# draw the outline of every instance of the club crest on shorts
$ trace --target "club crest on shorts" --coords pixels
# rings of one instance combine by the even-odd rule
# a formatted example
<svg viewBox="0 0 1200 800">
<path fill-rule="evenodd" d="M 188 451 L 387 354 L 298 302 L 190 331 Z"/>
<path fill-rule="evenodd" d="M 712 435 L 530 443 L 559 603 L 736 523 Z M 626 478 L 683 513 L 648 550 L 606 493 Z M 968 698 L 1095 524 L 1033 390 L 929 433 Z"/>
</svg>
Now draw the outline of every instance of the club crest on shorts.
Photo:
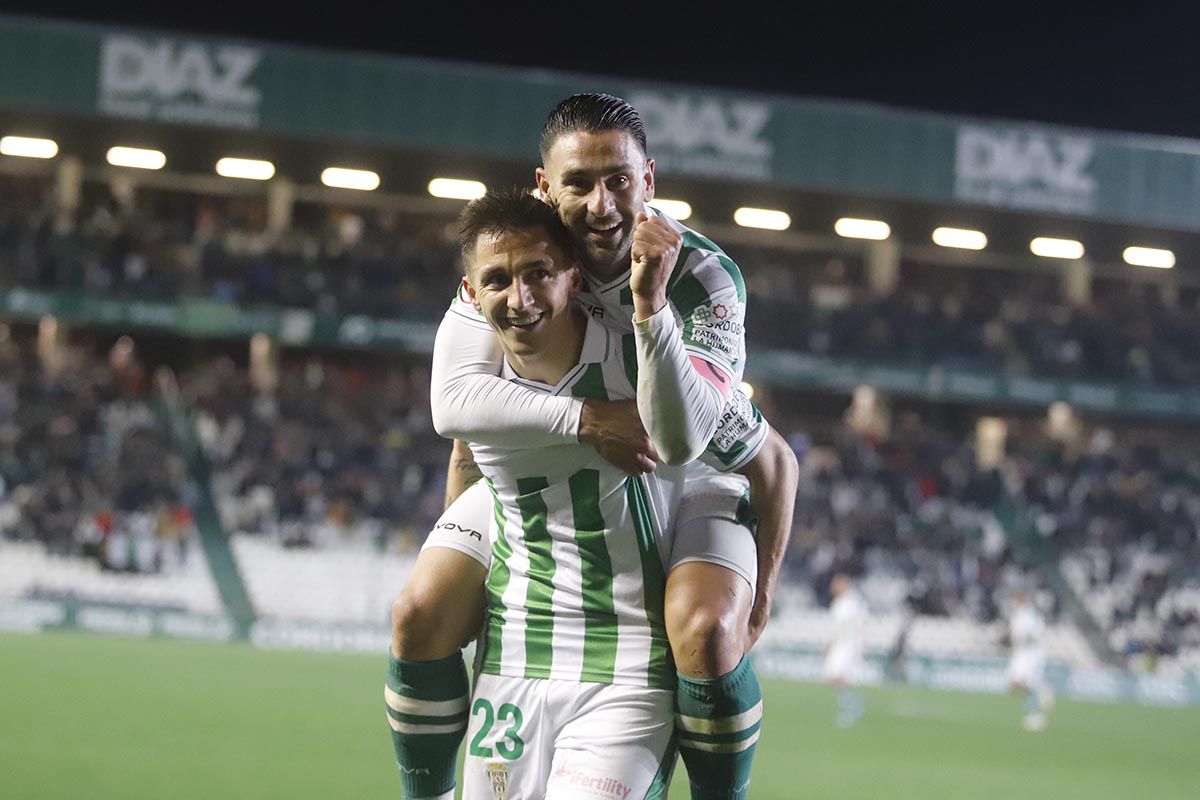
<svg viewBox="0 0 1200 800">
<path fill-rule="evenodd" d="M 493 795 L 496 800 L 504 800 L 506 791 L 507 781 L 507 765 L 500 763 L 495 762 L 487 764 L 486 770 L 488 774 Z"/>
</svg>

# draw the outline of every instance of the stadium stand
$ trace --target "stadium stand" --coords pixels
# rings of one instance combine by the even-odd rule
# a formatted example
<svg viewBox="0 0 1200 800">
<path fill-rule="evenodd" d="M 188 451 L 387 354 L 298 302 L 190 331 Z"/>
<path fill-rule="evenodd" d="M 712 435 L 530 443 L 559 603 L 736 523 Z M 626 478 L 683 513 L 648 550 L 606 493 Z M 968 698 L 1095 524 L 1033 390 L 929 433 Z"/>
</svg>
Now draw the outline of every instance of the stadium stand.
<svg viewBox="0 0 1200 800">
<path fill-rule="evenodd" d="M 186 344 L 173 329 L 152 331 L 149 360 L 128 340 L 93 334 L 47 358 L 39 356 L 30 329 L 5 331 L 0 409 L 4 424 L 4 596 L 66 596 L 214 612 L 219 606 L 187 520 L 188 484 L 184 469 L 157 432 L 146 374 L 152 365 L 172 367 L 211 465 L 216 504 L 256 610 L 261 616 L 383 625 L 391 592 L 400 585 L 423 535 L 440 511 L 446 444 L 433 433 L 428 417 L 428 366 L 423 357 L 289 347 L 265 384 L 245 366 L 245 354 L 226 344 Z M 801 456 L 803 475 L 775 640 L 816 646 L 827 632 L 828 583 L 834 571 L 850 568 L 862 575 L 865 594 L 878 613 L 868 645 L 886 651 L 915 614 L 906 637 L 909 652 L 945 656 L 1003 653 L 998 626 L 1017 586 L 1036 586 L 1056 620 L 1048 638 L 1052 657 L 1077 666 L 1096 666 L 1110 649 L 1134 668 L 1180 669 L 1200 665 L 1200 470 L 1190 448 L 1135 421 L 1095 421 L 1066 441 L 1045 435 L 1043 419 L 1010 416 L 1002 460 L 982 466 L 972 426 L 985 407 L 945 414 L 915 401 L 884 430 L 863 430 L 832 412 L 828 394 L 802 415 L 804 400 L 767 386 L 764 407 Z M 299 308 L 333 315 L 368 314 L 434 325 L 454 284 L 458 256 L 446 230 L 449 219 L 372 207 L 297 202 L 286 228 L 271 227 L 263 197 L 84 181 L 81 203 L 68 214 L 56 207 L 52 176 L 0 173 L 0 289 L 31 288 L 135 301 L 207 300 L 240 308 Z M 1068 301 L 1057 278 L 1017 268 L 956 270 L 906 257 L 898 287 L 885 293 L 868 286 L 864 262 L 850 253 L 795 253 L 739 242 L 729 248 L 745 272 L 752 312 L 747 333 L 751 347 L 834 359 L 1171 388 L 1200 383 L 1200 339 L 1190 293 L 1169 303 L 1160 292 L 1098 282 L 1090 301 Z M 1050 579 L 1058 569 L 1103 633 L 1100 649 L 1061 615 L 1062 588 Z"/>
</svg>

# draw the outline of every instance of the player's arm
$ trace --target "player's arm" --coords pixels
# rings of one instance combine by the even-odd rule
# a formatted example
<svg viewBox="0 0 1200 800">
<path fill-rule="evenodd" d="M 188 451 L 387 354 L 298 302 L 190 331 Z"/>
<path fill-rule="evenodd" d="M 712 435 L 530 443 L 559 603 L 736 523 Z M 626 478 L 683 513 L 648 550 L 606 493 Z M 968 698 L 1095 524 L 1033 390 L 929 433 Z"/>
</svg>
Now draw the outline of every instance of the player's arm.
<svg viewBox="0 0 1200 800">
<path fill-rule="evenodd" d="M 799 474 L 798 462 L 788 443 L 774 429 L 769 429 L 758 453 L 737 471 L 749 479 L 752 509 L 758 518 L 756 530 L 757 572 L 756 592 L 749 619 L 748 647 L 752 647 L 761 636 L 768 622 L 778 578 L 789 545 Z"/>
<path fill-rule="evenodd" d="M 682 237 L 660 218 L 639 213 L 631 251 L 633 261 L 630 283 L 634 306 L 634 331 L 638 369 L 637 406 L 651 440 L 664 461 L 673 465 L 685 464 L 698 458 L 712 437 L 732 387 L 731 375 L 712 361 L 689 355 L 684 345 L 682 333 L 667 299 L 667 283 L 682 246 Z"/>
<path fill-rule="evenodd" d="M 443 509 L 447 508 L 472 485 L 482 479 L 482 473 L 477 464 L 473 453 L 467 443 L 458 439 L 454 440 L 447 473 L 446 489 Z"/>
<path fill-rule="evenodd" d="M 435 430 L 444 437 L 500 447 L 523 446 L 536 447 L 576 442 L 582 402 L 578 400 L 539 393 L 498 377 L 504 355 L 494 333 L 482 319 L 473 319 L 468 306 L 458 301 L 445 314 L 436 334 L 431 369 L 431 414 Z"/>
<path fill-rule="evenodd" d="M 539 447 L 582 442 L 593 444 L 601 455 L 622 470 L 634 473 L 651 471 L 658 458 L 632 404 L 559 397 L 534 391 L 499 377 L 503 354 L 494 332 L 469 305 L 457 301 L 446 313 L 436 335 L 431 370 L 431 416 L 436 431 L 444 437 L 498 447 Z"/>
</svg>

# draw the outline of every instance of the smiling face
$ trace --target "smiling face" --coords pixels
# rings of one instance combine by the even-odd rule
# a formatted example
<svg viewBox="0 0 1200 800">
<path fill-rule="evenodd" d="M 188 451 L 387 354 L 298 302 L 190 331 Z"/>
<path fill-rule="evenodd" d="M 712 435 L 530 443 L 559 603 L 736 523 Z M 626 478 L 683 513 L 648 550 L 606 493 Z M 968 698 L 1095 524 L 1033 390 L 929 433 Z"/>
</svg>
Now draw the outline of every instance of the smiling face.
<svg viewBox="0 0 1200 800">
<path fill-rule="evenodd" d="M 555 208 L 574 241 L 578 255 L 588 269 L 603 278 L 614 277 L 630 266 L 630 253 L 635 217 L 654 196 L 654 161 L 645 157 L 633 136 L 622 130 L 595 132 L 575 131 L 558 136 L 546 153 L 543 166 L 536 170 L 537 182 L 543 197 Z"/>
<path fill-rule="evenodd" d="M 467 295 L 496 331 L 503 347 L 520 375 L 538 379 L 520 367 L 540 358 L 555 359 L 577 338 L 571 312 L 582 279 L 572 254 L 565 253 L 542 226 L 528 229 L 490 231 L 480 234 L 467 260 L 467 273 L 464 284 Z"/>
</svg>

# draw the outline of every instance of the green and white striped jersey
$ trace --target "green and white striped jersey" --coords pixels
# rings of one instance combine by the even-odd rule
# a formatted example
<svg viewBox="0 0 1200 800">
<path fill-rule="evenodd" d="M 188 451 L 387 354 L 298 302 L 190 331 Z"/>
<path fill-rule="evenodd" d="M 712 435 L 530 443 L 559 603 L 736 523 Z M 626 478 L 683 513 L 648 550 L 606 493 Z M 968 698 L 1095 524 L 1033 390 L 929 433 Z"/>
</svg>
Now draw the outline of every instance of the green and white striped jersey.
<svg viewBox="0 0 1200 800">
<path fill-rule="evenodd" d="M 665 568 L 670 552 L 670 536 L 683 487 L 683 469 L 661 465 L 649 476 L 629 476 L 604 461 L 590 445 L 579 444 L 523 450 L 471 445 L 494 498 L 495 534 L 487 586 L 488 609 L 479 665 L 483 673 L 513 677 L 547 678 L 672 689 L 676 677 L 670 659 L 663 615 Z M 636 366 L 626 360 L 620 334 L 597 321 L 589 319 L 579 364 L 554 387 L 522 380 L 505 364 L 502 376 L 537 391 L 595 399 L 629 399 L 635 397 Z"/>
<path fill-rule="evenodd" d="M 647 212 L 659 216 L 683 238 L 683 244 L 667 285 L 668 299 L 679 321 L 686 351 L 718 366 L 729 375 L 734 386 L 710 444 L 700 459 L 723 472 L 734 471 L 752 458 L 759 450 L 768 430 L 760 412 L 738 387 L 742 379 L 746 357 L 745 336 L 746 291 L 740 268 L 712 241 L 659 211 L 648 207 Z M 623 334 L 632 333 L 634 306 L 629 281 L 631 271 L 627 271 L 603 283 L 588 275 L 580 299 L 594 317 L 604 320 Z M 633 340 L 629 338 L 626 357 L 634 360 Z"/>
</svg>

